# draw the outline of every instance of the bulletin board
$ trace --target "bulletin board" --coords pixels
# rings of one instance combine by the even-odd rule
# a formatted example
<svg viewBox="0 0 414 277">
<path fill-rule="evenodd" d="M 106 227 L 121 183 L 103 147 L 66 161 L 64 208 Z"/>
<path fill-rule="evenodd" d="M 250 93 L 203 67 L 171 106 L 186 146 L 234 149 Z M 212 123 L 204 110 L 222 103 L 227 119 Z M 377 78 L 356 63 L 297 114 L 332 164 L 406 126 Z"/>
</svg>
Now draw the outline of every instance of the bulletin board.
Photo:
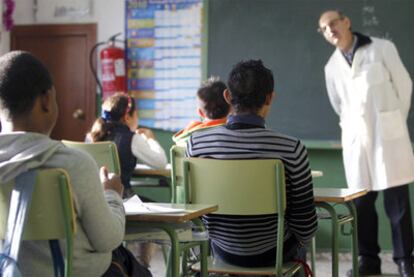
<svg viewBox="0 0 414 277">
<path fill-rule="evenodd" d="M 196 92 L 202 80 L 203 61 L 203 0 L 126 0 L 126 33 L 128 93 L 136 99 L 139 116 L 139 125 L 154 128 L 175 131 L 184 127 L 192 120 L 197 119 L 196 108 Z"/>
</svg>

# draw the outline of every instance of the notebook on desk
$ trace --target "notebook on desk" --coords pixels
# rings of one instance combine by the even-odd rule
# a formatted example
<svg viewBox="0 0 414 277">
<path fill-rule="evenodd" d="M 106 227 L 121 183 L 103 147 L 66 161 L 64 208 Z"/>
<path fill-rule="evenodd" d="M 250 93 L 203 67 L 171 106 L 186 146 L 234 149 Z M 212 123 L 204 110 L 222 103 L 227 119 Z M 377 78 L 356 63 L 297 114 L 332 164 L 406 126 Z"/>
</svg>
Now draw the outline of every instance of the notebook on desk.
<svg viewBox="0 0 414 277">
<path fill-rule="evenodd" d="M 146 203 L 142 202 L 140 198 L 136 195 L 127 200 L 123 203 L 124 205 L 125 211 L 127 215 L 149 214 L 157 214 L 178 213 L 182 213 L 186 211 L 183 209 L 174 208 L 161 206 L 162 205 L 157 205 L 157 203 Z"/>
</svg>

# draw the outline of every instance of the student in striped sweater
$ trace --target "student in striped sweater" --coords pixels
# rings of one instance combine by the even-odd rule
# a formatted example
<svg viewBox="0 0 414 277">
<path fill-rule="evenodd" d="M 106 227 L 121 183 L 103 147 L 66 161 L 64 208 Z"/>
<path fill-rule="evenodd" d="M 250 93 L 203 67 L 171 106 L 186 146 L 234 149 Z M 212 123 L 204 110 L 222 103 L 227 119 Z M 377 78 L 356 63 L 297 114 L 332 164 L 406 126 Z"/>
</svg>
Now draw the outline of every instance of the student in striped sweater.
<svg viewBox="0 0 414 277">
<path fill-rule="evenodd" d="M 252 60 L 238 63 L 232 70 L 228 79 L 228 88 L 224 92 L 224 97 L 231 107 L 232 113 L 228 118 L 226 125 L 193 133 L 187 144 L 187 156 L 221 159 L 253 159 L 274 158 L 282 160 L 285 167 L 286 181 L 287 207 L 285 216 L 286 220 L 286 229 L 284 249 L 284 260 L 300 259 L 304 260 L 306 251 L 303 246 L 313 237 L 317 228 L 317 220 L 313 198 L 313 187 L 311 173 L 305 146 L 296 138 L 275 132 L 265 127 L 265 119 L 268 114 L 274 95 L 274 81 L 272 72 L 264 66 L 260 60 Z M 238 265 L 255 267 L 273 265 L 275 261 L 275 256 L 277 220 L 275 215 L 248 216 L 225 216 L 212 214 L 203 218 L 211 238 L 213 252 L 229 263 Z"/>
</svg>

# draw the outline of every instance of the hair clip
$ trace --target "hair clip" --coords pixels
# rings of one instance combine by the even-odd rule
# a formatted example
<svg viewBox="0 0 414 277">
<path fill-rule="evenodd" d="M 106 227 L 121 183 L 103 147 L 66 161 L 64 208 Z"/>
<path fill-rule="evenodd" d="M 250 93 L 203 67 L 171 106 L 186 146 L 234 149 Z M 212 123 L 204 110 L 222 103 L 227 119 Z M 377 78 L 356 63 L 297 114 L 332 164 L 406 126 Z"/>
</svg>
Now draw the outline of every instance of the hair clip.
<svg viewBox="0 0 414 277">
<path fill-rule="evenodd" d="M 126 110 L 125 115 L 130 113 L 132 109 L 132 98 L 129 96 L 127 96 L 128 101 Z"/>
<path fill-rule="evenodd" d="M 111 112 L 106 110 L 102 110 L 101 113 L 101 117 L 105 122 L 107 121 L 111 121 L 112 119 L 112 117 Z"/>
</svg>

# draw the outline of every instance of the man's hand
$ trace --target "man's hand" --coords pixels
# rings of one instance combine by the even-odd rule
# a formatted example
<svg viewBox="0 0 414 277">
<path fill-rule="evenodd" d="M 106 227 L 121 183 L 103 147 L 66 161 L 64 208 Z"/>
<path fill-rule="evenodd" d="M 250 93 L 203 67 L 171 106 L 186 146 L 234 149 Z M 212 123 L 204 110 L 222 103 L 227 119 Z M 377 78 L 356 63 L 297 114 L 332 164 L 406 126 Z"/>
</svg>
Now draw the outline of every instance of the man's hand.
<svg viewBox="0 0 414 277">
<path fill-rule="evenodd" d="M 113 173 L 109 173 L 107 168 L 105 167 L 101 167 L 100 170 L 100 178 L 105 190 L 109 189 L 114 190 L 122 197 L 123 193 L 124 187 L 121 181 L 120 176 Z"/>
</svg>

